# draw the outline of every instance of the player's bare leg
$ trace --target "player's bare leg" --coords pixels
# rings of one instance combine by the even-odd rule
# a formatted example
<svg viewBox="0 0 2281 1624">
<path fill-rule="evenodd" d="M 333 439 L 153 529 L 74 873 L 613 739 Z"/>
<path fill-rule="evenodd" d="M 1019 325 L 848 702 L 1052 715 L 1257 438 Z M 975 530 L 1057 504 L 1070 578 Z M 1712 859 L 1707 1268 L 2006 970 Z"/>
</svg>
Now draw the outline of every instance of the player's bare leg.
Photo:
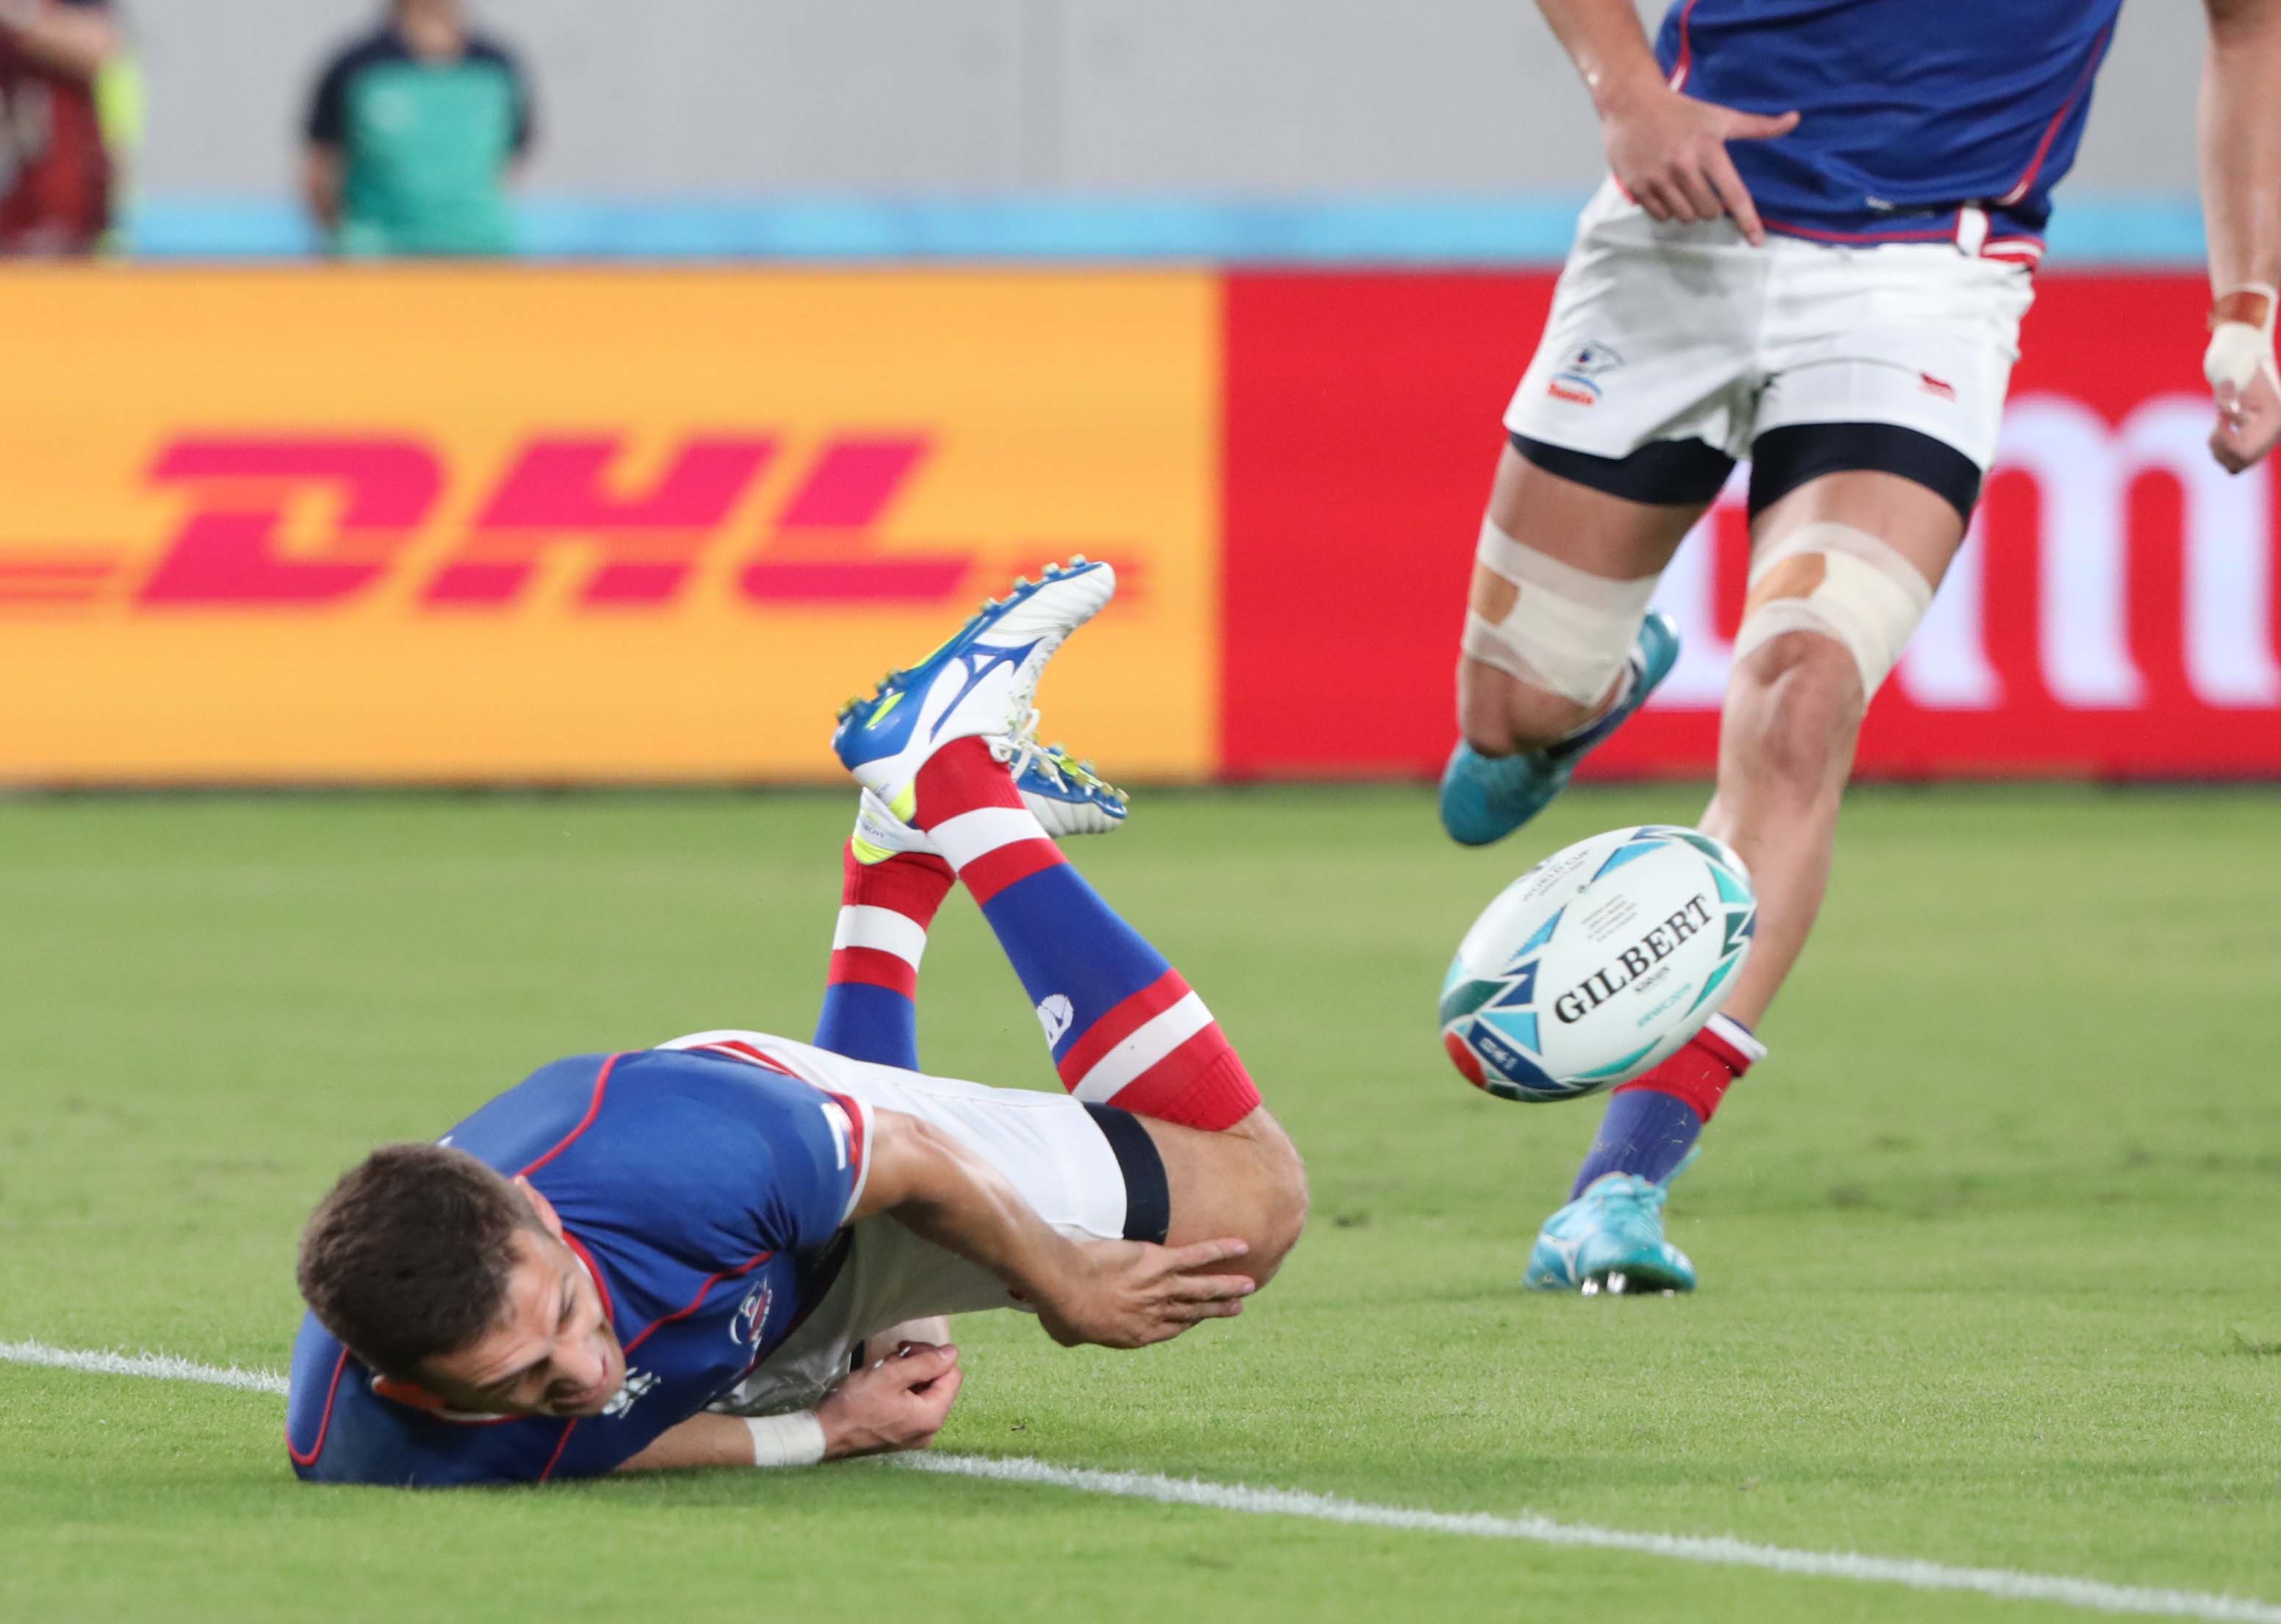
<svg viewBox="0 0 2281 1624">
<path fill-rule="evenodd" d="M 1717 789 L 1700 826 L 1733 847 L 1750 868 L 1761 905 L 1752 954 L 1721 1012 L 1749 1027 L 1759 1024 L 1795 963 L 1818 915 L 1830 870 L 1840 800 L 1850 773 L 1866 701 L 1859 664 L 1844 645 L 1827 635 L 1801 630 L 1776 637 L 1739 661 L 1730 679 L 1722 720 Z M 1872 535 L 1905 558 L 1923 577 L 1928 596 L 1943 577 L 1964 539 L 1964 522 L 1955 507 L 1921 483 L 1879 472 L 1832 474 L 1801 486 L 1767 509 L 1753 527 L 1753 552 L 1763 552 L 1808 524 L 1834 523 Z M 1781 580 L 1776 572 L 1753 591 L 1751 607 L 1802 584 L 1801 575 Z"/>
<path fill-rule="evenodd" d="M 1461 739 L 1443 776 L 1441 805 L 1444 826 L 1465 844 L 1487 844 L 1517 829 L 1559 792 L 1577 762 L 1643 703 L 1676 655 L 1676 639 L 1666 622 L 1646 614 L 1647 596 L 1679 544 L 1704 511 L 1702 503 L 1651 504 L 1609 494 L 1540 467 L 1507 445 L 1498 465 L 1469 594 L 1467 628 L 1458 674 L 1458 719 Z"/>
<path fill-rule="evenodd" d="M 1717 790 L 1701 827 L 1733 846 L 1751 869 L 1760 904 L 1751 959 L 1720 1009 L 1684 1048 L 1614 1093 L 1565 1208 L 1546 1222 L 1525 1279 L 1535 1289 L 1570 1290 L 1620 1282 L 1626 1289 L 1690 1290 L 1696 1280 L 1691 1261 L 1663 1238 L 1660 1210 L 1666 1184 L 1684 1164 L 1730 1085 L 1765 1053 L 1752 1032 L 1798 959 L 1817 916 L 1829 876 L 1838 813 L 1867 698 L 1891 666 L 1964 538 L 1964 517 L 1951 499 L 1914 481 L 1880 472 L 1844 471 L 1810 481 L 1767 507 L 1753 527 L 1753 582 L 1723 715 Z"/>
<path fill-rule="evenodd" d="M 1171 1198 L 1171 1223 L 1166 1243 L 1177 1247 L 1228 1235 L 1243 1237 L 1250 1249 L 1243 1258 L 1220 1266 L 1227 1272 L 1248 1274 L 1263 1286 L 1272 1277 L 1301 1234 L 1308 1210 L 1309 1195 L 1303 1165 L 1295 1144 L 1263 1103 L 1229 1128 L 1210 1132 L 1143 1115 L 1141 1120 L 1164 1162 Z"/>
</svg>

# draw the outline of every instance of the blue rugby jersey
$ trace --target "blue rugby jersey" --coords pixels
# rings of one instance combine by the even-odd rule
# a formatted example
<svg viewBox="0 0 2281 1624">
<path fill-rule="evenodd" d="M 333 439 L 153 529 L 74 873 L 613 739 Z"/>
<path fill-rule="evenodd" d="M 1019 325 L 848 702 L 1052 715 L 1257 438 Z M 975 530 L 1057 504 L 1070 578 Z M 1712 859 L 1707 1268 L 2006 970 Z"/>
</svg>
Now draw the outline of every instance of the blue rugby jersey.
<svg viewBox="0 0 2281 1624">
<path fill-rule="evenodd" d="M 1786 137 L 1731 143 L 1728 151 L 1769 229 L 1813 239 L 1844 242 L 1946 240 L 1959 236 L 1963 206 L 1985 207 L 1991 240 L 2039 239 L 2051 211 L 2051 189 L 2072 165 L 2122 0 L 1675 0 L 1657 38 L 1658 59 L 1689 96 L 1754 112 L 1801 112 L 1799 127 Z"/>
<path fill-rule="evenodd" d="M 607 1473 L 730 1389 L 776 1349 L 830 1285 L 846 1249 L 841 1229 L 862 1187 L 869 1117 L 861 1102 L 796 1079 L 751 1048 L 732 1056 L 726 1045 L 709 1050 L 656 1050 L 569 1058 L 545 1067 L 460 1123 L 445 1140 L 508 1175 L 524 1174 L 558 1210 L 568 1241 L 598 1283 L 626 1357 L 627 1379 L 607 1414 L 588 1418 L 456 1418 L 375 1376 L 307 1314 L 292 1356 L 286 1442 L 297 1473 L 321 1481 L 429 1486 L 542 1481 Z"/>
</svg>

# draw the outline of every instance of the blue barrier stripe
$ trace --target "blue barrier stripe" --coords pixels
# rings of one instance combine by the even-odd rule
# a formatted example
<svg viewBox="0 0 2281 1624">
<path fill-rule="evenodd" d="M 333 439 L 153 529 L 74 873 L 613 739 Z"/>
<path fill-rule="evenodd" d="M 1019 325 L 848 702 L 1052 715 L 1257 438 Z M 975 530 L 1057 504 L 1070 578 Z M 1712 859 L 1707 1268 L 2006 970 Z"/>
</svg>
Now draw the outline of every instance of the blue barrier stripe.
<svg viewBox="0 0 2281 1624">
<path fill-rule="evenodd" d="M 749 259 L 835 262 L 905 261 L 1192 262 L 1251 265 L 1492 267 L 1552 263 L 1565 255 L 1582 196 L 1528 195 L 1511 197 L 1294 200 L 1036 198 L 941 200 L 793 197 L 767 200 L 646 201 L 531 197 L 518 204 L 518 238 L 527 257 L 540 259 Z M 266 259 L 305 257 L 317 243 L 300 211 L 283 200 L 153 197 L 139 200 L 127 235 L 133 254 L 154 259 Z M 2084 197 L 2062 202 L 2052 226 L 2049 260 L 2055 265 L 2198 266 L 2203 251 L 2199 207 L 2189 197 Z"/>
</svg>

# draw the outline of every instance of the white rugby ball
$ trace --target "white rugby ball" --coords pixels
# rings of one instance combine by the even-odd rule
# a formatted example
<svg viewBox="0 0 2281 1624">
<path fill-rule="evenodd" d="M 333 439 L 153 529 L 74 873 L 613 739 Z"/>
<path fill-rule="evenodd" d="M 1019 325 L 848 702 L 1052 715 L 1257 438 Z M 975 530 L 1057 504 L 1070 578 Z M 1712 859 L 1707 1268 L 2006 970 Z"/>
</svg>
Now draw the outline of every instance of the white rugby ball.
<svg viewBox="0 0 2281 1624">
<path fill-rule="evenodd" d="M 1680 1048 L 1713 1014 L 1746 960 L 1756 922 L 1755 893 L 1745 867 L 1728 846 L 1693 829 L 1650 824 L 1610 831 L 1563 849 L 1523 875 L 1493 901 L 1464 938 L 1443 984 L 1439 1012 L 1446 1050 L 1467 1080 L 1502 1098 L 1540 1102 L 1588 1095 L 1635 1077 Z"/>
</svg>

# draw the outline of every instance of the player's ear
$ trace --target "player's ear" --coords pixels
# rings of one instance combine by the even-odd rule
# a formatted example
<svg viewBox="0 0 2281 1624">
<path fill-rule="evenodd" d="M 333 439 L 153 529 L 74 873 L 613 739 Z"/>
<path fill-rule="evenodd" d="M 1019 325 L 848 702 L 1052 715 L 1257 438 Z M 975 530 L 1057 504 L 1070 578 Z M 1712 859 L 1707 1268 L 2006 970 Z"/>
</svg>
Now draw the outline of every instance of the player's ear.
<svg viewBox="0 0 2281 1624">
<path fill-rule="evenodd" d="M 563 1225 L 552 1203 L 524 1177 L 518 1175 L 512 1179 L 513 1185 L 531 1206 L 541 1225 L 550 1235 L 558 1241 L 561 1240 L 564 1233 Z"/>
</svg>

